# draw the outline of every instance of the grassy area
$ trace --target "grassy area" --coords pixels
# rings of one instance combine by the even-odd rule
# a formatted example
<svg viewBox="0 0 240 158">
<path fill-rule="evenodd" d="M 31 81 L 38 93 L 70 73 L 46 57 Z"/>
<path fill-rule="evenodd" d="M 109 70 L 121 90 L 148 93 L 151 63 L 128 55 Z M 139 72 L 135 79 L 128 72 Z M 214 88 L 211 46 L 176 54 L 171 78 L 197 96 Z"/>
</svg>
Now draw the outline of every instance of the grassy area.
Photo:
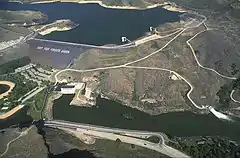
<svg viewBox="0 0 240 158">
<path fill-rule="evenodd" d="M 31 23 L 36 22 L 40 23 L 45 21 L 46 19 L 47 21 L 47 16 L 40 12 L 32 11 L 12 11 L 0 10 L 0 19 L 4 19 L 1 22 L 1 23 L 6 24 L 13 24 L 11 23 L 23 25 L 24 23 L 29 24 L 33 24 Z"/>
<path fill-rule="evenodd" d="M 103 54 L 100 58 L 101 60 L 105 60 L 120 59 L 125 58 L 129 56 L 137 53 L 137 49 L 135 48 L 133 49 L 131 49 L 131 50 L 124 53 L 119 53 L 115 54 L 117 53 L 107 54 Z"/>
<path fill-rule="evenodd" d="M 45 95 L 45 90 L 43 90 L 37 94 L 33 97 L 27 101 L 27 102 L 28 107 L 29 105 L 28 114 L 32 116 L 34 120 L 39 120 L 41 117 L 41 111 L 43 107 Z"/>
<path fill-rule="evenodd" d="M 0 107 L 4 106 L 8 106 L 10 109 L 19 104 L 18 99 L 20 98 L 27 93 L 33 89 L 37 86 L 37 83 L 32 81 L 30 81 L 24 78 L 25 77 L 17 73 L 15 74 L 9 74 L 2 76 L 0 76 L 0 80 L 10 81 L 14 83 L 15 83 L 15 87 L 13 89 L 9 94 L 9 95 L 0 100 Z"/>
<path fill-rule="evenodd" d="M 219 103 L 221 108 L 228 108 L 231 101 L 230 95 L 232 91 L 233 90 L 240 89 L 240 77 L 238 77 L 238 79 L 233 81 L 229 84 L 227 84 L 223 85 L 219 91 L 218 90 L 217 94 L 219 98 Z"/>
</svg>

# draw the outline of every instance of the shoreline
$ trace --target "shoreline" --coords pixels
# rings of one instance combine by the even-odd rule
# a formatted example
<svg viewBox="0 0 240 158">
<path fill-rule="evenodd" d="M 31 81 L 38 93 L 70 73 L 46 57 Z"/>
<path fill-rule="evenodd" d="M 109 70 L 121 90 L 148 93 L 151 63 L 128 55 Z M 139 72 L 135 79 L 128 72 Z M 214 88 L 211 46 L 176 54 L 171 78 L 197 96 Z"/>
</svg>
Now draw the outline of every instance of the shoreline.
<svg viewBox="0 0 240 158">
<path fill-rule="evenodd" d="M 141 10 L 152 9 L 157 7 L 161 7 L 169 11 L 180 12 L 185 12 L 187 11 L 183 9 L 178 7 L 172 3 L 167 2 L 154 4 L 150 5 L 147 6 L 143 8 L 139 7 L 129 6 L 121 6 L 107 5 L 102 2 L 103 1 L 96 0 L 92 1 L 86 0 L 88 1 L 76 0 L 52 0 L 50 1 L 44 1 L 32 2 L 29 4 L 36 4 L 53 3 L 60 2 L 65 3 L 63 2 L 68 3 L 66 2 L 71 3 L 88 4 L 97 4 L 105 8 L 112 9 L 118 9 L 135 10 Z"/>
<path fill-rule="evenodd" d="M 57 20 L 52 23 L 51 23 L 44 25 L 40 26 L 40 28 L 36 28 L 39 26 L 35 27 L 32 27 L 33 30 L 43 36 L 51 33 L 57 31 L 66 31 L 71 30 L 77 27 L 79 25 L 74 23 L 71 20 L 67 19 L 60 19 L 62 20 Z M 68 26 L 70 24 L 73 26 Z M 65 24 L 62 24 L 63 23 Z"/>
<path fill-rule="evenodd" d="M 3 120 L 8 118 L 9 117 L 13 115 L 24 107 L 24 105 L 19 105 L 15 107 L 9 111 L 5 113 L 0 115 L 0 120 Z"/>
<path fill-rule="evenodd" d="M 4 98 L 5 96 L 9 96 L 8 95 L 12 90 L 15 86 L 15 83 L 8 81 L 0 81 L 0 84 L 7 85 L 9 86 L 9 89 L 5 92 L 1 94 L 0 95 L 0 99 Z"/>
</svg>

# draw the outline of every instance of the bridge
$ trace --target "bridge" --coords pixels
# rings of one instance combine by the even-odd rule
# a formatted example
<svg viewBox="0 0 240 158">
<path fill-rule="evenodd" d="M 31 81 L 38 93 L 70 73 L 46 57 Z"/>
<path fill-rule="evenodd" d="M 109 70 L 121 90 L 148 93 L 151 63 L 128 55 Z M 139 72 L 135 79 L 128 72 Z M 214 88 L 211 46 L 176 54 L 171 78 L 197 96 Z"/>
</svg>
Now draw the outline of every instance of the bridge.
<svg viewBox="0 0 240 158">
<path fill-rule="evenodd" d="M 87 136 L 90 136 L 97 139 L 108 139 L 114 141 L 118 139 L 125 143 L 132 144 L 153 150 L 174 158 L 185 158 L 189 157 L 189 156 L 165 144 L 165 141 L 162 133 L 158 132 L 143 131 L 124 129 L 106 127 L 87 124 L 78 123 L 65 121 L 57 120 L 53 120 L 49 121 L 45 121 L 43 126 L 60 129 L 64 130 L 68 132 L 78 132 L 83 134 Z M 160 138 L 158 143 L 154 143 L 147 140 L 149 138 L 153 136 Z"/>
</svg>

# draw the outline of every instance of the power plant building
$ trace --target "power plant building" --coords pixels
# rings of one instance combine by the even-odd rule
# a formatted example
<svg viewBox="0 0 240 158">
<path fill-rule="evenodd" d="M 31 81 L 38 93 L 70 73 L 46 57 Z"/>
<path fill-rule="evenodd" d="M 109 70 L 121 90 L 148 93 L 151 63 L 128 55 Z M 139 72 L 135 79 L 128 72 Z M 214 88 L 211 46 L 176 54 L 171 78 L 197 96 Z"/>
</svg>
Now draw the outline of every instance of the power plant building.
<svg viewBox="0 0 240 158">
<path fill-rule="evenodd" d="M 76 89 L 75 90 L 75 86 L 71 86 L 65 85 L 67 86 L 62 86 L 61 89 L 61 93 L 64 94 L 74 94 Z"/>
</svg>

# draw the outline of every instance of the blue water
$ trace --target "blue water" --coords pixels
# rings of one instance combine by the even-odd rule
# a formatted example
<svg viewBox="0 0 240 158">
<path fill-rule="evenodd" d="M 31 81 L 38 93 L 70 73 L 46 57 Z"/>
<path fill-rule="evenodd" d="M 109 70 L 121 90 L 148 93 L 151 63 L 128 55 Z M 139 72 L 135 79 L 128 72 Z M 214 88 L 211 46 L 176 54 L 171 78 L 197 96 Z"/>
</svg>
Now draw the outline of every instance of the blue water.
<svg viewBox="0 0 240 158">
<path fill-rule="evenodd" d="M 121 37 L 124 36 L 131 40 L 134 40 L 144 35 L 148 32 L 150 26 L 155 27 L 161 24 L 168 22 L 174 22 L 180 20 L 179 13 L 169 11 L 159 7 L 157 8 L 142 10 L 133 10 L 111 9 L 102 7 L 97 4 L 88 4 L 66 3 L 57 3 L 35 4 L 33 5 L 29 4 L 9 3 L 5 3 L 1 2 L 0 5 L 0 9 L 11 10 L 26 10 L 39 11 L 47 15 L 50 22 L 61 19 L 70 19 L 79 25 L 77 28 L 69 31 L 61 32 L 55 32 L 41 38 L 81 43 L 92 44 L 96 45 L 113 44 L 121 44 Z"/>
</svg>

